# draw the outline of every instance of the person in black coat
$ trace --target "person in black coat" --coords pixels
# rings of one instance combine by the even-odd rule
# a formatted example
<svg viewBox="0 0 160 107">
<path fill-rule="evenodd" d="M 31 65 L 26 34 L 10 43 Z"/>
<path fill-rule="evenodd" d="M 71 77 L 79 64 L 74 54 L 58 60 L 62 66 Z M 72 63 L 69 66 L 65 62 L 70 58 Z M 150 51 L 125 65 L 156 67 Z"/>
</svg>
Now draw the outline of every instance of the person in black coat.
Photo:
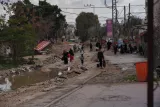
<svg viewBox="0 0 160 107">
<path fill-rule="evenodd" d="M 125 42 L 124 47 L 124 52 L 127 53 L 127 44 Z"/>
<path fill-rule="evenodd" d="M 133 48 L 131 44 L 129 44 L 130 53 L 132 54 L 133 52 Z"/>
<path fill-rule="evenodd" d="M 103 52 L 101 50 L 100 48 L 97 56 L 100 64 L 101 69 L 103 67 L 103 63 L 104 57 Z"/>
<path fill-rule="evenodd" d="M 112 43 L 109 41 L 107 43 L 107 50 L 110 50 L 111 46 Z"/>
<path fill-rule="evenodd" d="M 114 54 L 116 55 L 117 54 L 118 46 L 116 43 L 114 46 Z"/>
<path fill-rule="evenodd" d="M 124 48 L 122 44 L 120 47 L 120 53 L 123 54 L 124 52 Z"/>
<path fill-rule="evenodd" d="M 64 61 L 64 64 L 68 64 L 68 51 L 67 53 L 64 49 L 63 54 L 62 60 Z"/>
<path fill-rule="evenodd" d="M 90 50 L 91 52 L 93 47 L 91 41 L 90 43 Z"/>
</svg>

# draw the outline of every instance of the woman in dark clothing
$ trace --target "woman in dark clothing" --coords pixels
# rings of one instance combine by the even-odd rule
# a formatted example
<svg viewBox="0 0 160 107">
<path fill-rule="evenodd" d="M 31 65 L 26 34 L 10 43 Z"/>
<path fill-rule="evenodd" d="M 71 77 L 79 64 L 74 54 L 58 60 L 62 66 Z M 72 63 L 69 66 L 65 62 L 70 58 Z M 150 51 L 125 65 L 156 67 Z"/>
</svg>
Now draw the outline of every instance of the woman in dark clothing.
<svg viewBox="0 0 160 107">
<path fill-rule="evenodd" d="M 107 50 L 110 50 L 111 44 L 112 44 L 109 40 L 107 43 Z"/>
<path fill-rule="evenodd" d="M 97 56 L 99 60 L 100 65 L 101 69 L 103 67 L 103 63 L 104 57 L 103 53 L 100 48 Z"/>
<path fill-rule="evenodd" d="M 135 44 L 134 48 L 134 52 L 137 52 L 137 46 Z"/>
<path fill-rule="evenodd" d="M 68 64 L 68 51 L 67 53 L 64 49 L 63 54 L 62 60 L 64 61 L 64 64 Z"/>
<path fill-rule="evenodd" d="M 131 44 L 129 44 L 130 53 L 132 54 L 133 50 L 133 48 Z"/>
<path fill-rule="evenodd" d="M 93 47 L 91 42 L 90 45 L 90 51 L 92 51 L 92 47 Z"/>
<path fill-rule="evenodd" d="M 117 44 L 115 44 L 114 47 L 114 54 L 116 55 L 118 48 Z"/>
<path fill-rule="evenodd" d="M 124 53 L 124 49 L 122 44 L 120 47 L 120 53 L 123 54 Z"/>
<path fill-rule="evenodd" d="M 127 44 L 125 42 L 124 47 L 124 52 L 127 53 Z"/>
</svg>

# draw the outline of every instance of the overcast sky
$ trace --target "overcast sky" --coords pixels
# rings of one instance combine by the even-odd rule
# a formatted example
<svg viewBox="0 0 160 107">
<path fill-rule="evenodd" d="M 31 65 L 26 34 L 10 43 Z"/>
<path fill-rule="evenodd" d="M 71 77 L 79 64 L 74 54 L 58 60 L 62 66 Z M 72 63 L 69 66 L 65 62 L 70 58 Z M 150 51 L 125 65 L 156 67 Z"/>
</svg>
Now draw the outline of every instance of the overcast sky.
<svg viewBox="0 0 160 107">
<path fill-rule="evenodd" d="M 104 0 L 48 0 L 46 1 L 54 5 L 58 5 L 61 8 L 68 8 L 66 7 L 73 8 L 84 8 L 84 5 L 89 4 L 95 5 L 95 7 L 102 7 L 106 6 L 104 4 Z M 61 12 L 66 15 L 67 22 L 69 23 L 73 23 L 74 24 L 75 22 L 75 18 L 78 16 L 75 14 L 69 14 L 72 13 L 76 13 L 78 14 L 83 11 L 86 12 L 93 12 L 93 8 L 89 8 L 85 9 L 61 9 L 66 12 Z M 99 17 L 99 22 L 100 20 L 101 24 L 104 24 L 106 19 L 108 19 L 105 17 L 111 18 L 112 16 L 112 10 L 107 8 L 96 8 L 95 11 L 95 15 L 96 13 Z M 117 6 L 125 6 L 123 5 L 128 6 L 130 2 L 132 6 L 133 5 L 145 5 L 145 0 L 117 0 L 118 2 Z M 145 12 L 144 6 L 140 7 L 137 7 L 131 6 L 131 12 Z M 132 15 L 135 15 L 139 17 L 143 18 L 145 17 L 145 13 L 132 13 Z M 123 17 L 123 7 L 119 7 L 118 9 L 119 13 L 119 17 Z M 112 4 L 112 0 L 106 0 L 107 4 L 107 5 L 111 6 Z M 32 3 L 37 4 L 39 0 L 30 0 Z M 126 7 L 126 11 L 128 14 L 128 7 Z M 1 12 L 2 14 L 2 10 L 0 6 Z M 67 12 L 71 12 L 69 13 L 65 13 Z"/>
</svg>

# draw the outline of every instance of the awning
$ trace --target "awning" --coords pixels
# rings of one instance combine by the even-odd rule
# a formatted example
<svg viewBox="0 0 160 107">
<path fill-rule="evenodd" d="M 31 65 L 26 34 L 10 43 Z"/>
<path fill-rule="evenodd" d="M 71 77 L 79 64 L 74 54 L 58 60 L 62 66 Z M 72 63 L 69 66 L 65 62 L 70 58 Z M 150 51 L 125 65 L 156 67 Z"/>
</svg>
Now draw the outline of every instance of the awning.
<svg viewBox="0 0 160 107">
<path fill-rule="evenodd" d="M 43 41 L 41 42 L 36 46 L 35 50 L 40 51 L 44 49 L 46 47 L 52 42 L 49 41 Z"/>
</svg>

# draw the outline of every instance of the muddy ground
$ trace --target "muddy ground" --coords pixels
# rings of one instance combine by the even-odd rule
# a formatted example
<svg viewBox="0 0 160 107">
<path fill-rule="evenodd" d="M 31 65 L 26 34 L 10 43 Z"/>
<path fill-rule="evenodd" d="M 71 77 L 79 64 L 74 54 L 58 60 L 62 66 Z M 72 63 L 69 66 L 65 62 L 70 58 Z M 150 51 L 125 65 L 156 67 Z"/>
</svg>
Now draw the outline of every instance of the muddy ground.
<svg viewBox="0 0 160 107">
<path fill-rule="evenodd" d="M 79 57 L 79 55 L 77 52 L 75 59 L 76 60 L 72 63 L 72 67 L 71 72 L 66 73 L 64 74 L 67 74 L 62 77 L 55 76 L 51 77 L 52 78 L 47 78 L 47 80 L 39 81 L 38 83 L 30 84 L 16 88 L 13 90 L 6 92 L 4 92 L 0 93 L 0 107 L 13 107 L 31 100 L 31 99 L 35 99 L 39 96 L 46 96 L 44 95 L 51 91 L 54 91 L 56 87 L 59 87 L 65 85 L 77 85 L 82 83 L 83 82 L 79 80 L 82 80 L 90 78 L 92 75 L 93 74 L 100 73 L 99 75 L 92 79 L 87 82 L 88 84 L 103 83 L 111 84 L 116 83 L 136 82 L 135 75 L 135 69 L 131 69 L 127 71 L 122 71 L 122 69 L 116 66 L 109 63 L 107 64 L 106 68 L 102 69 L 96 68 L 97 61 L 96 63 L 93 59 L 95 59 L 96 55 L 96 52 L 89 52 L 88 49 L 85 52 L 85 68 L 89 69 L 86 71 L 83 69 L 81 69 Z M 60 60 L 59 60 L 55 63 L 49 63 L 44 66 L 39 72 L 52 72 L 53 74 L 54 75 L 59 75 L 54 73 L 51 71 L 56 68 L 60 70 L 65 72 L 66 71 L 66 67 L 63 67 L 63 62 Z M 57 51 L 56 52 L 56 54 L 60 55 L 62 50 L 62 46 L 59 46 L 60 48 L 53 47 L 53 52 Z M 109 52 L 109 54 L 112 54 L 112 52 Z M 44 60 L 45 60 L 43 57 L 41 58 Z"/>
</svg>

